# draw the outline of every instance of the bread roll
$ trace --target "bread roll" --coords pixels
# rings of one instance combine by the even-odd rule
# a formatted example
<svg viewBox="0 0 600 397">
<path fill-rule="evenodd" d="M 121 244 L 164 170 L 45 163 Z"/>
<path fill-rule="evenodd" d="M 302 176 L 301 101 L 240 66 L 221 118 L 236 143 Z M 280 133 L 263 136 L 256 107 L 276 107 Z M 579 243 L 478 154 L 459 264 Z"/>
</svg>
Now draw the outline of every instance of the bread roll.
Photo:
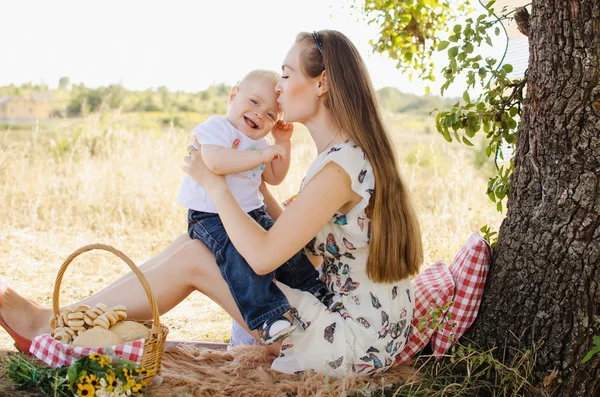
<svg viewBox="0 0 600 397">
<path fill-rule="evenodd" d="M 109 346 L 121 344 L 123 342 L 121 338 L 113 332 L 105 329 L 101 327 L 96 327 L 80 333 L 73 341 L 72 345 L 78 347 L 88 347 L 88 348 Z"/>
<path fill-rule="evenodd" d="M 145 326 L 143 324 L 132 321 L 122 321 L 109 329 L 117 335 L 125 342 L 142 339 L 148 340 L 150 337 L 150 330 Z"/>
</svg>

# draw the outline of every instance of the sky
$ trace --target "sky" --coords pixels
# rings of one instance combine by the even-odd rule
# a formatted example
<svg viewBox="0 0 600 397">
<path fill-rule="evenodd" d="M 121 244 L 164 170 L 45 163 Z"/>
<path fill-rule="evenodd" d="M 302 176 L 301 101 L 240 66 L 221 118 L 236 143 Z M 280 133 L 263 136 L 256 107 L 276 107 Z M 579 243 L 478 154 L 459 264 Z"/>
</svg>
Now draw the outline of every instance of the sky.
<svg viewBox="0 0 600 397">
<path fill-rule="evenodd" d="M 60 77 L 68 76 L 73 84 L 82 82 L 91 87 L 119 83 L 130 89 L 143 90 L 164 85 L 171 90 L 200 91 L 215 83 L 235 84 L 249 71 L 256 68 L 280 70 L 282 62 L 298 32 L 325 29 L 336 29 L 347 35 L 355 44 L 365 60 L 375 87 L 393 86 L 403 91 L 422 95 L 429 84 L 433 95 L 438 93 L 442 78 L 435 83 L 408 80 L 407 76 L 395 67 L 396 62 L 383 55 L 373 53 L 367 41 L 376 37 L 377 28 L 366 23 L 357 11 L 351 9 L 354 0 L 265 0 L 239 1 L 172 0 L 168 1 L 110 0 L 96 1 L 0 0 L 0 84 L 44 83 L 55 88 Z M 460 86 L 449 90 L 445 96 L 460 96 Z M 437 56 L 437 64 L 443 65 L 445 52 Z"/>
</svg>

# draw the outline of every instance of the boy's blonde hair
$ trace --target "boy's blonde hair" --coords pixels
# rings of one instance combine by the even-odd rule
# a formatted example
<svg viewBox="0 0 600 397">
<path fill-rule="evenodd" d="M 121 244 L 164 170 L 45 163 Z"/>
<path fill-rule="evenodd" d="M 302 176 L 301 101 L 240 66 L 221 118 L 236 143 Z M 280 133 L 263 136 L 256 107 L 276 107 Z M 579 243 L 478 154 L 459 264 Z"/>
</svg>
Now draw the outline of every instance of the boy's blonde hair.
<svg viewBox="0 0 600 397">
<path fill-rule="evenodd" d="M 263 77 L 271 80 L 275 86 L 278 83 L 281 76 L 280 74 L 272 70 L 256 69 L 249 72 L 237 85 L 240 87 L 242 86 L 244 82 L 251 80 L 258 77 Z"/>
</svg>

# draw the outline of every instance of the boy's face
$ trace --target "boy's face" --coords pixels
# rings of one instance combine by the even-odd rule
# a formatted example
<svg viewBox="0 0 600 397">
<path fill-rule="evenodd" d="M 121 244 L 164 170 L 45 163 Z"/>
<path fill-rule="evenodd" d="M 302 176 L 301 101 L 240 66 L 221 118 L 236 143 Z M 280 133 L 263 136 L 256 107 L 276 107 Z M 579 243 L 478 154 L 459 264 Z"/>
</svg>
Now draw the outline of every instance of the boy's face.
<svg viewBox="0 0 600 397">
<path fill-rule="evenodd" d="M 275 89 L 276 83 L 264 76 L 256 76 L 242 82 L 239 87 L 234 87 L 231 93 L 227 117 L 230 122 L 235 127 L 251 139 L 259 139 L 265 137 L 272 129 L 280 117 L 280 110 Z"/>
</svg>

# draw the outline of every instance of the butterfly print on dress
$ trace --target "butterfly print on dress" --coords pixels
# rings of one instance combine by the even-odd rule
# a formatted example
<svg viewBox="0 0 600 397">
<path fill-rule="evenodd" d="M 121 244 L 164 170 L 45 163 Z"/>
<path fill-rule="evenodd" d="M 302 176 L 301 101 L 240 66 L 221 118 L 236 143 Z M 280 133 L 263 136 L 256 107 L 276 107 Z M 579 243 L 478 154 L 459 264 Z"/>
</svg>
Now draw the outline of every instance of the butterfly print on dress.
<svg viewBox="0 0 600 397">
<path fill-rule="evenodd" d="M 356 249 L 352 243 L 345 238 L 343 238 L 343 243 L 346 248 L 346 249 L 350 250 L 354 250 Z"/>
<path fill-rule="evenodd" d="M 379 353 L 380 353 L 380 350 L 372 346 L 365 352 L 370 353 L 374 353 L 372 352 Z"/>
<path fill-rule="evenodd" d="M 391 354 L 393 350 L 394 340 L 390 340 L 387 345 L 386 344 L 385 351 L 389 354 Z"/>
<path fill-rule="evenodd" d="M 370 293 L 371 297 L 371 301 L 374 308 L 377 309 L 381 308 L 381 305 L 379 300 L 371 291 Z"/>
<path fill-rule="evenodd" d="M 335 224 L 342 225 L 347 225 L 347 217 L 345 213 L 344 215 L 336 216 Z"/>
<path fill-rule="evenodd" d="M 325 328 L 324 333 L 324 339 L 330 343 L 334 344 L 333 343 L 334 339 L 334 334 L 337 324 L 335 322 Z"/>
<path fill-rule="evenodd" d="M 342 275 L 348 275 L 350 272 L 350 268 L 348 264 L 344 264 L 341 270 Z"/>
<path fill-rule="evenodd" d="M 385 365 L 386 367 L 390 367 L 391 366 L 393 362 L 391 358 L 390 357 L 386 357 L 385 360 Z"/>
<path fill-rule="evenodd" d="M 357 306 L 360 305 L 360 297 L 358 295 L 354 295 L 350 297 L 352 298 L 351 299 Z"/>
<path fill-rule="evenodd" d="M 378 333 L 379 339 L 382 339 L 386 337 L 388 333 L 388 329 L 387 327 L 383 327 Z"/>
<path fill-rule="evenodd" d="M 331 361 L 328 362 L 328 364 L 331 368 L 336 369 L 340 367 L 343 361 L 344 357 L 345 356 L 340 356 L 337 360 Z"/>
<path fill-rule="evenodd" d="M 394 300 L 397 296 L 397 292 L 398 286 L 394 286 L 392 290 L 392 300 Z"/>
<path fill-rule="evenodd" d="M 411 295 L 410 294 L 410 290 L 408 289 L 406 289 L 406 291 L 408 298 L 409 302 L 412 303 Z"/>
<path fill-rule="evenodd" d="M 346 294 L 357 289 L 360 284 L 359 282 L 353 282 L 352 278 L 348 277 L 345 282 L 345 284 L 341 287 L 340 288 L 340 292 Z"/>
<path fill-rule="evenodd" d="M 345 257 L 349 259 L 353 260 L 357 259 L 351 254 L 352 253 L 346 252 L 342 255 Z"/>
<path fill-rule="evenodd" d="M 332 147 L 327 153 L 326 155 L 329 155 L 331 153 L 336 152 L 342 149 L 340 148 L 342 147 Z"/>
<path fill-rule="evenodd" d="M 409 324 L 408 328 L 407 326 L 406 328 L 404 336 L 404 337 L 407 341 L 409 337 L 412 329 L 412 325 Z"/>
<path fill-rule="evenodd" d="M 359 317 L 355 319 L 358 321 L 356 322 L 358 322 L 366 328 L 368 328 L 367 329 L 371 327 L 370 323 L 364 318 L 363 317 Z"/>
<path fill-rule="evenodd" d="M 361 231 L 365 230 L 364 229 L 365 222 L 365 218 L 361 217 L 358 217 L 357 221 Z"/>
<path fill-rule="evenodd" d="M 381 311 L 381 317 L 382 325 L 383 327 L 387 327 L 389 324 L 389 318 L 388 314 L 384 311 Z"/>
<path fill-rule="evenodd" d="M 394 341 L 396 339 L 400 336 L 401 329 L 398 323 L 394 322 L 393 324 L 392 322 L 389 328 L 390 335 Z"/>
<path fill-rule="evenodd" d="M 365 369 L 372 368 L 372 365 L 368 364 L 354 364 L 353 363 L 352 368 L 353 373 L 359 373 L 364 372 Z"/>
<path fill-rule="evenodd" d="M 374 190 L 375 189 L 366 189 L 365 191 L 371 195 L 373 194 Z"/>
<path fill-rule="evenodd" d="M 326 245 L 327 252 L 328 252 L 337 259 L 341 258 L 339 246 L 336 243 L 334 235 L 331 233 L 327 234 Z"/>
<path fill-rule="evenodd" d="M 383 368 L 383 365 L 380 359 L 374 353 L 370 353 L 368 354 L 370 355 L 361 357 L 360 360 L 363 361 L 367 362 L 368 361 L 372 361 L 375 369 L 378 369 Z"/>
<path fill-rule="evenodd" d="M 367 170 L 363 170 L 359 173 L 358 177 L 358 181 L 361 183 L 363 183 L 365 177 L 367 173 Z"/>
<path fill-rule="evenodd" d="M 316 256 L 317 256 L 316 249 L 315 251 L 316 241 L 316 237 L 312 239 L 305 247 L 310 253 Z"/>
</svg>

